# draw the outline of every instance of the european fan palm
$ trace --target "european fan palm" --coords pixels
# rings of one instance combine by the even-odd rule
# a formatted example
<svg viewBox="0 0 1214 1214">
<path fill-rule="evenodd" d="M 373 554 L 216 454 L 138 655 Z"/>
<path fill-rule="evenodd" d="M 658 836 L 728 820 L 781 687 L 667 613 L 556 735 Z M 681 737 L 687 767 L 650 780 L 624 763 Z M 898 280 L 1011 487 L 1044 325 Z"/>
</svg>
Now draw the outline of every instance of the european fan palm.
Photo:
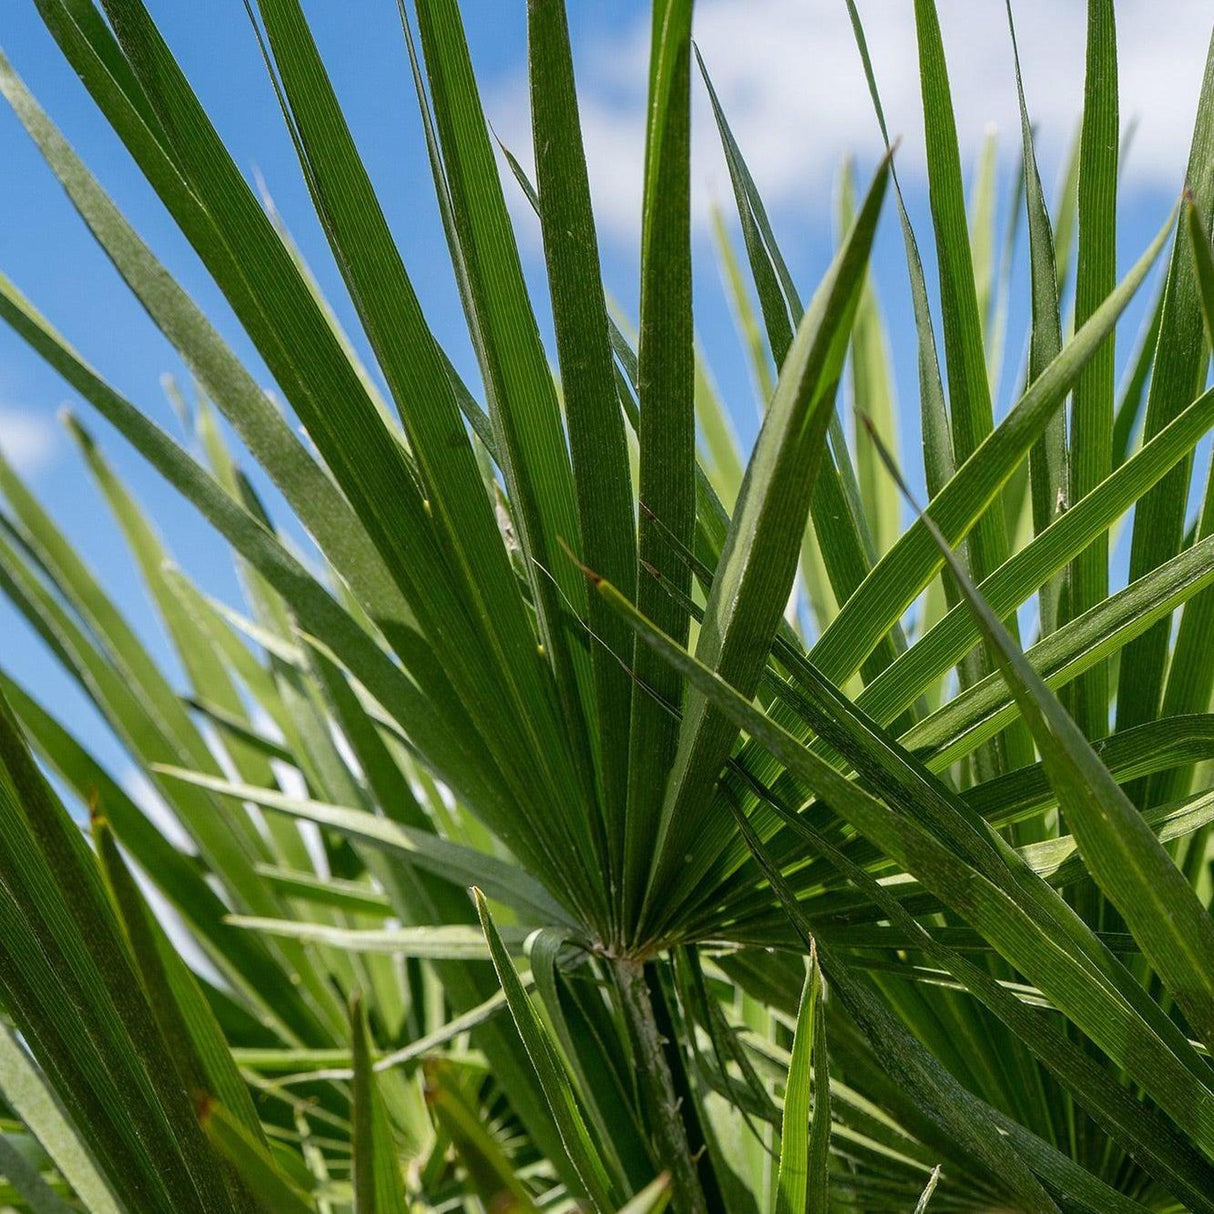
<svg viewBox="0 0 1214 1214">
<path fill-rule="evenodd" d="M 563 0 L 526 4 L 536 176 L 500 176 L 455 0 L 422 0 L 400 13 L 443 223 L 481 382 L 466 385 L 431 332 L 297 0 L 258 0 L 249 12 L 315 207 L 375 361 L 364 367 L 278 218 L 240 174 L 141 0 L 34 0 L 46 26 L 225 297 L 274 381 L 271 396 L 128 224 L 5 60 L 0 88 L 100 245 L 191 372 L 185 448 L 109 385 L 8 279 L 0 279 L 2 318 L 213 525 L 233 551 L 246 602 L 221 604 L 174 567 L 157 531 L 76 416 L 67 425 L 128 542 L 189 682 L 175 686 L 17 472 L 0 461 L 0 586 L 94 703 L 191 841 L 181 848 L 31 692 L 0 673 L 0 1170 L 5 1208 L 102 1214 L 554 1209 L 622 1210 L 1214 1210 L 1214 939 L 1208 826 L 1214 817 L 1214 492 L 1195 479 L 1194 451 L 1214 422 L 1207 380 L 1214 313 L 1214 48 L 1202 87 L 1183 200 L 1122 280 L 1114 265 L 1119 126 L 1114 0 L 1089 0 L 1083 123 L 1065 196 L 1050 215 L 1034 155 L 1031 99 L 1021 94 L 1023 157 L 1015 204 L 1027 235 L 1031 320 L 1015 399 L 995 422 L 1016 232 L 996 254 L 992 158 L 967 199 L 935 3 L 914 0 L 938 284 L 929 286 L 889 152 L 860 196 L 844 174 L 837 252 L 806 305 L 785 265 L 758 191 L 691 42 L 691 0 L 653 0 L 637 341 L 605 300 Z M 707 89 L 734 188 L 745 259 L 719 224 L 719 248 L 766 409 L 754 450 L 744 459 L 693 340 L 689 97 Z M 890 358 L 868 264 L 879 216 L 894 208 L 902 227 L 918 343 L 926 506 L 917 518 L 900 496 Z M 1119 393 L 1113 343 L 1120 316 L 1170 246 L 1146 333 Z M 517 189 L 539 215 L 549 294 L 529 297 L 505 199 Z M 316 546 L 303 553 L 257 495 L 263 473 Z M 1129 584 L 1110 593 L 1110 535 L 1132 511 Z M 886 125 L 858 11 L 846 1 L 882 134 Z M 177 913 L 167 931 L 144 899 L 150 883 Z"/>
</svg>

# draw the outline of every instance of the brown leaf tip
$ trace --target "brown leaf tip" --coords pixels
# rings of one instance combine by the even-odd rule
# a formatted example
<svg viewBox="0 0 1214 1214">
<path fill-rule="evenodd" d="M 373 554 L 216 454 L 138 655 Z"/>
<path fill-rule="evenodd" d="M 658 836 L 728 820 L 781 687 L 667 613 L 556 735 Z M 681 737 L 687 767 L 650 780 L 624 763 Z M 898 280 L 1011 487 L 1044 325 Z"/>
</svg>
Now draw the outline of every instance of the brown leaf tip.
<svg viewBox="0 0 1214 1214">
<path fill-rule="evenodd" d="M 587 566 L 578 558 L 569 544 L 564 537 L 558 535 L 557 539 L 560 546 L 583 574 L 591 583 L 596 588 L 604 581 L 603 577 Z"/>
</svg>

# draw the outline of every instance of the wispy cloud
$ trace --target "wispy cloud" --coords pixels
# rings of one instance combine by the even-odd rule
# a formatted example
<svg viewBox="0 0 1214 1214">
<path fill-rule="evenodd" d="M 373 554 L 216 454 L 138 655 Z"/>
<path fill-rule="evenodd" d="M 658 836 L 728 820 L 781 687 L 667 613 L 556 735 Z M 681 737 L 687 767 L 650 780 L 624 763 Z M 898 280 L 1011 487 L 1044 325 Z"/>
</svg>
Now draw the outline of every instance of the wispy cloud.
<svg viewBox="0 0 1214 1214">
<path fill-rule="evenodd" d="M 42 470 L 54 457 L 59 436 L 56 427 L 41 413 L 0 405 L 0 449 L 11 464 L 25 476 L 31 476 Z"/>
<path fill-rule="evenodd" d="M 810 217 L 827 201 L 840 161 L 847 154 L 873 158 L 880 152 L 876 124 L 843 0 L 699 0 L 694 34 L 739 141 L 770 207 Z M 1126 186 L 1180 191 L 1211 29 L 1210 0 L 1122 0 L 1117 4 L 1122 122 L 1137 125 L 1125 172 Z M 604 235 L 634 240 L 638 228 L 648 25 L 640 20 L 609 39 L 577 49 L 583 121 L 597 212 Z M 989 124 L 1000 129 L 1009 157 L 1019 148 L 1019 122 L 1004 0 L 939 0 L 962 150 L 972 156 Z M 1038 129 L 1043 172 L 1055 172 L 1077 127 L 1082 104 L 1086 7 L 1080 0 L 1017 0 L 1014 6 L 1031 118 Z M 923 173 L 922 118 L 912 0 L 859 0 L 890 131 L 904 138 L 898 161 L 908 177 Z M 728 197 L 728 180 L 699 80 L 695 81 L 694 165 L 697 218 L 704 220 L 710 200 Z M 529 148 L 525 81 L 506 87 L 490 108 L 496 124 L 516 152 Z"/>
</svg>

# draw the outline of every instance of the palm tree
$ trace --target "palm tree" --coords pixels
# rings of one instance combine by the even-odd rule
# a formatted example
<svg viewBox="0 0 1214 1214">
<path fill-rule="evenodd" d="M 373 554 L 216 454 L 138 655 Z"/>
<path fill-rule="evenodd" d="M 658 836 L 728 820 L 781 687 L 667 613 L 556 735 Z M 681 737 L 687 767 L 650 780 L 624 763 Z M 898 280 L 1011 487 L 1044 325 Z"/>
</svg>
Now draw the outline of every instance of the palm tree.
<svg viewBox="0 0 1214 1214">
<path fill-rule="evenodd" d="M 172 1212 L 614 1209 L 691 1210 L 1214 1210 L 1214 932 L 1208 859 L 1214 749 L 1214 495 L 1186 529 L 1196 449 L 1214 421 L 1207 380 L 1214 307 L 1214 43 L 1200 98 L 1184 199 L 1124 277 L 1116 278 L 1117 54 L 1113 0 L 1089 0 L 1085 106 L 1069 190 L 1047 208 L 1022 87 L 1022 168 L 1013 201 L 1026 217 L 1031 319 L 1013 401 L 995 422 L 1017 229 L 996 253 L 994 150 L 967 200 L 936 5 L 915 0 L 937 282 L 930 288 L 889 149 L 861 194 L 844 171 L 835 255 L 805 305 L 703 63 L 693 63 L 691 0 L 653 0 L 637 335 L 605 298 L 563 0 L 527 0 L 535 180 L 502 181 L 455 0 L 416 0 L 420 54 L 400 8 L 437 198 L 481 382 L 466 384 L 430 329 L 298 0 L 261 0 L 249 10 L 312 200 L 364 332 L 348 339 L 281 220 L 235 165 L 141 0 L 34 0 L 45 25 L 228 302 L 275 388 L 268 392 L 127 222 L 4 59 L 0 88 L 97 241 L 186 366 L 183 446 L 108 384 L 10 281 L 0 278 L 2 318 L 209 521 L 234 554 L 245 602 L 222 604 L 176 568 L 158 531 L 76 414 L 66 424 L 127 542 L 184 671 L 184 690 L 158 665 L 86 562 L 12 468 L 0 460 L 0 587 L 95 705 L 190 841 L 181 847 L 27 688 L 0 671 L 0 1166 L 4 1205 L 33 1211 Z M 744 458 L 693 336 L 689 102 L 697 69 L 709 96 L 734 189 L 745 260 L 722 223 L 717 244 L 765 410 L 757 442 Z M 894 207 L 915 307 L 926 505 L 901 486 L 890 355 L 869 265 L 879 218 Z M 505 195 L 518 187 L 539 216 L 549 297 L 529 296 Z M 1147 328 L 1120 393 L 1113 346 L 1118 322 L 1170 245 Z M 1129 584 L 1111 590 L 1111 534 L 1132 510 Z M 887 129 L 858 11 L 847 2 L 882 135 Z"/>
</svg>

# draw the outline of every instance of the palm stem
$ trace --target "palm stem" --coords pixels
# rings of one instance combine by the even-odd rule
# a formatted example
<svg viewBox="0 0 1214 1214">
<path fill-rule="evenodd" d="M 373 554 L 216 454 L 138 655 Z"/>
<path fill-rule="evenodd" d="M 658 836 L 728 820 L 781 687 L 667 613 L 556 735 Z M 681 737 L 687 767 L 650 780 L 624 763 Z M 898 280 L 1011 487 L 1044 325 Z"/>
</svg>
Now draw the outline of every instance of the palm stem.
<svg viewBox="0 0 1214 1214">
<path fill-rule="evenodd" d="M 625 1017 L 642 1086 L 645 1107 L 650 1116 L 653 1145 L 662 1166 L 670 1172 L 674 1188 L 676 1208 L 695 1214 L 706 1214 L 707 1207 L 695 1160 L 692 1154 L 672 1074 L 665 1055 L 665 1042 L 658 1026 L 642 963 L 631 958 L 616 958 L 611 963 L 613 976 Z"/>
</svg>

